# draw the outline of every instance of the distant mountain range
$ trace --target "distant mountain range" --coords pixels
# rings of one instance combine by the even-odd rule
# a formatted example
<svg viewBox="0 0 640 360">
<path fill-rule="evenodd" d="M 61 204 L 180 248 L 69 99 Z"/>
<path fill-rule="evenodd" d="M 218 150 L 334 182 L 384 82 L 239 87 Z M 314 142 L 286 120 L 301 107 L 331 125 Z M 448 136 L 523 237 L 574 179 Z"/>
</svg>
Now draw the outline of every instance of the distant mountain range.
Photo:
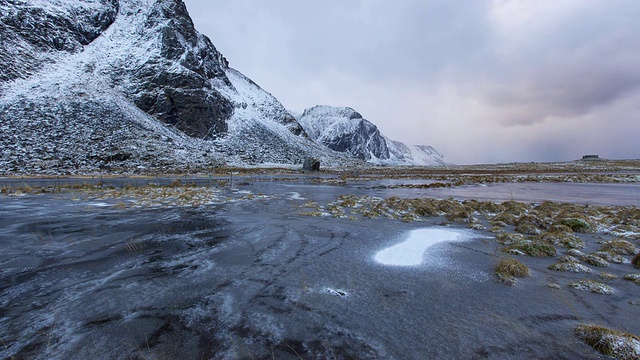
<svg viewBox="0 0 640 360">
<path fill-rule="evenodd" d="M 339 108 L 318 107 L 307 110 L 298 121 L 270 94 L 232 67 L 207 37 L 197 32 L 183 2 L 176 0 L 0 0 L 0 155 L 0 173 L 42 173 L 145 170 L 192 170 L 220 165 L 301 164 L 305 158 L 314 157 L 326 165 L 346 166 L 361 160 L 380 165 L 441 165 L 447 163 L 438 152 L 429 147 L 410 147 L 384 138 L 373 124 L 355 115 L 355 111 L 344 108 L 345 116 L 339 115 Z M 333 123 L 342 116 L 359 123 L 352 135 L 342 132 L 343 140 L 320 134 L 313 122 Z"/>
<path fill-rule="evenodd" d="M 375 165 L 389 165 L 393 166 L 404 165 L 439 166 L 451 164 L 440 153 L 430 146 L 408 146 L 398 141 L 394 141 L 381 134 L 377 126 L 365 119 L 353 109 L 348 107 L 316 106 L 304 111 L 298 120 L 311 139 L 333 150 L 350 154 L 359 159 Z"/>
</svg>

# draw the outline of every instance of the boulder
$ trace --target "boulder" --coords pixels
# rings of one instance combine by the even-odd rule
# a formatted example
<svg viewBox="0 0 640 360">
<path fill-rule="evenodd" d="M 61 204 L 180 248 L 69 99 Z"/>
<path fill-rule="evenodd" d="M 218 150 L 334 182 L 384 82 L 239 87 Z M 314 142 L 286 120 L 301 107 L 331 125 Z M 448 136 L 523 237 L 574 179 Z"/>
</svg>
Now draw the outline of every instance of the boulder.
<svg viewBox="0 0 640 360">
<path fill-rule="evenodd" d="M 303 170 L 306 171 L 319 171 L 320 169 L 320 161 L 314 158 L 308 158 L 304 160 L 303 166 Z"/>
</svg>

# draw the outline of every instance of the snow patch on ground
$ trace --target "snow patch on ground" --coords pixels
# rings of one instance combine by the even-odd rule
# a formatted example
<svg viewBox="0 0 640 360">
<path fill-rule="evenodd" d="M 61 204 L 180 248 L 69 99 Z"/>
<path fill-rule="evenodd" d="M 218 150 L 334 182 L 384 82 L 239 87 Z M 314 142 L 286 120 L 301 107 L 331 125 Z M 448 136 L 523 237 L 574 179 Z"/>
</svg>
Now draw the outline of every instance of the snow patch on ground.
<svg viewBox="0 0 640 360">
<path fill-rule="evenodd" d="M 375 261 L 381 264 L 392 266 L 417 266 L 422 264 L 424 260 L 424 253 L 433 245 L 443 242 L 450 242 L 465 241 L 469 240 L 472 236 L 468 231 L 460 230 L 425 228 L 410 231 L 405 240 L 400 243 L 384 249 L 376 253 L 374 257 Z"/>
</svg>

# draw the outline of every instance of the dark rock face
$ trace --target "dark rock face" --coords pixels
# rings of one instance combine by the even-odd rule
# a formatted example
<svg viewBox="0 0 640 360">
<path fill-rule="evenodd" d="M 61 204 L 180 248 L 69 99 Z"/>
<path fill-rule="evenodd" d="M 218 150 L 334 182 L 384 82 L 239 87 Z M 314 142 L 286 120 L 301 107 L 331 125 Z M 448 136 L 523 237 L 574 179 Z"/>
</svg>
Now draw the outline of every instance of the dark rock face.
<svg viewBox="0 0 640 360">
<path fill-rule="evenodd" d="M 45 9 L 32 6 L 26 0 L 0 0 L 0 57 L 0 81 L 4 81 L 27 77 L 39 68 L 42 64 L 48 60 L 48 56 L 61 51 L 71 53 L 82 52 L 83 46 L 90 43 L 112 24 L 116 17 L 119 7 L 119 0 L 88 0 L 83 3 L 72 4 L 69 11 L 51 12 Z M 97 7 L 90 6 L 97 3 L 101 5 Z"/>
<path fill-rule="evenodd" d="M 340 139 L 333 145 L 328 147 L 333 148 L 334 145 L 336 148 L 344 147 L 345 150 L 337 150 L 340 151 L 348 151 L 361 160 L 370 160 L 372 156 L 381 159 L 389 159 L 389 151 L 385 140 L 380 133 L 379 129 L 373 124 L 365 119 L 360 119 L 356 131 Z"/>
<path fill-rule="evenodd" d="M 149 14 L 145 26 L 150 29 L 159 29 L 160 45 L 160 57 L 152 57 L 140 68 L 134 70 L 130 78 L 134 80 L 130 91 L 133 95 L 133 101 L 139 108 L 163 122 L 172 125 L 190 136 L 207 139 L 222 135 L 228 130 L 226 121 L 233 113 L 233 104 L 211 87 L 211 80 L 218 80 L 226 86 L 232 86 L 224 73 L 229 64 L 208 38 L 197 32 L 184 4 L 181 0 L 168 0 L 156 4 Z M 171 65 L 178 63 L 184 70 L 176 72 Z"/>
<path fill-rule="evenodd" d="M 38 173 L 88 171 L 103 169 L 185 168 L 215 166 L 226 161 L 237 164 L 258 163 L 299 163 L 309 156 L 342 161 L 346 159 L 309 140 L 304 129 L 279 101 L 229 65 L 227 61 L 207 37 L 197 32 L 182 0 L 0 0 L 0 173 Z"/>
</svg>

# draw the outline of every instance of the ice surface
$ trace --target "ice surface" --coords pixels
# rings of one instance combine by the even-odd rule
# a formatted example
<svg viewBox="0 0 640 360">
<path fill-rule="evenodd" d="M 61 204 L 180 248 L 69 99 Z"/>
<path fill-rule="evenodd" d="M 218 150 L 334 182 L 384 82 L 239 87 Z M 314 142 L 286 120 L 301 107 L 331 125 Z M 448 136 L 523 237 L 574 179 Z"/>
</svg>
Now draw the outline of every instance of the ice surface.
<svg viewBox="0 0 640 360">
<path fill-rule="evenodd" d="M 472 236 L 467 231 L 461 230 L 427 228 L 425 229 L 419 229 L 410 231 L 406 239 L 400 243 L 384 249 L 375 254 L 374 258 L 379 264 L 394 266 L 417 266 L 423 263 L 424 254 L 428 248 L 438 243 L 444 242 L 463 241 L 469 240 Z"/>
</svg>

